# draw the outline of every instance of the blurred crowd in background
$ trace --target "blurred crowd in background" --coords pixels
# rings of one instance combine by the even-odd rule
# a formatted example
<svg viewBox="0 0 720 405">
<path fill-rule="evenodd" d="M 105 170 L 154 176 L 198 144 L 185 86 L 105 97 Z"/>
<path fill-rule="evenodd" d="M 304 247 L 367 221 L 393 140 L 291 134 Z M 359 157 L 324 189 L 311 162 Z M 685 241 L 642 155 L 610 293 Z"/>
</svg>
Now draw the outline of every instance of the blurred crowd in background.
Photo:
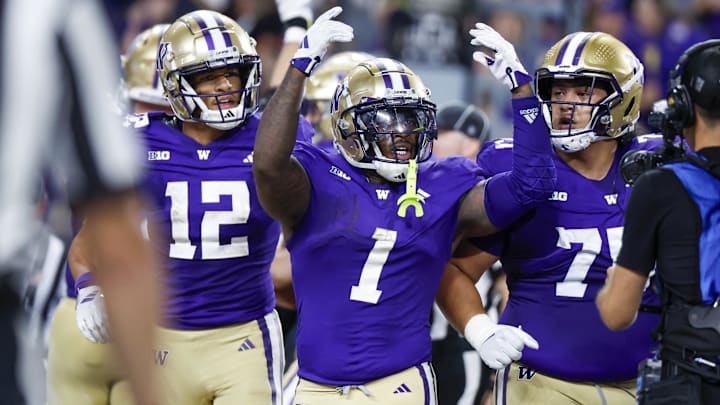
<svg viewBox="0 0 720 405">
<path fill-rule="evenodd" d="M 355 40 L 330 51 L 355 50 L 399 59 L 421 75 L 433 92 L 433 99 L 438 104 L 458 99 L 472 103 L 483 109 L 492 121 L 492 138 L 511 136 L 509 116 L 509 93 L 478 64 L 473 64 L 468 31 L 478 21 L 486 22 L 514 44 L 522 61 L 531 70 L 540 65 L 545 51 L 567 33 L 575 31 L 602 31 L 612 34 L 629 46 L 645 64 L 645 81 L 641 125 L 654 102 L 665 95 L 667 84 L 667 75 L 683 50 L 692 44 L 710 38 L 720 37 L 720 0 L 314 0 L 315 15 L 338 4 L 345 9 L 339 19 L 355 27 Z M 281 45 L 284 32 L 272 0 L 105 0 L 121 50 L 125 50 L 136 34 L 156 23 L 166 23 L 189 11 L 201 8 L 214 9 L 234 18 L 258 41 L 257 48 L 263 62 L 264 83 L 266 87 Z M 649 131 L 641 128 L 640 133 Z"/>
</svg>

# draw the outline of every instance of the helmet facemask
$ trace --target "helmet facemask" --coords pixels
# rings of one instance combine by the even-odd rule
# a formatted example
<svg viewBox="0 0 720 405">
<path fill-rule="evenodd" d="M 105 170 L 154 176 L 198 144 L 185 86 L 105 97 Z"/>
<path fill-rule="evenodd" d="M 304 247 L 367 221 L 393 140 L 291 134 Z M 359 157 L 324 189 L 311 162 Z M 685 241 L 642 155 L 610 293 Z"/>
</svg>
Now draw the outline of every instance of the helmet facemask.
<svg viewBox="0 0 720 405">
<path fill-rule="evenodd" d="M 419 163 L 429 160 L 432 150 L 432 142 L 436 138 L 435 107 L 431 102 L 408 102 L 404 100 L 386 99 L 362 104 L 341 114 L 342 120 L 338 125 L 342 138 L 353 143 L 355 152 L 350 157 L 345 148 L 339 148 L 350 164 L 360 168 L 372 170 L 387 180 L 393 182 L 404 182 L 407 178 L 408 162 L 413 158 Z M 355 128 L 349 133 L 346 128 Z M 351 121 L 352 125 L 342 125 Z"/>
<path fill-rule="evenodd" d="M 566 36 L 551 47 L 546 54 L 541 68 L 535 72 L 535 85 L 545 121 L 549 129 L 553 145 L 560 150 L 566 152 L 576 152 L 584 149 L 594 142 L 611 139 L 619 139 L 626 135 L 632 136 L 639 114 L 640 100 L 644 82 L 644 67 L 634 54 L 621 42 L 609 34 L 597 32 L 576 32 Z M 551 90 L 556 80 L 577 82 L 588 88 L 582 97 L 564 101 L 552 97 Z M 561 111 L 565 123 L 557 123 L 553 114 Z M 601 88 L 607 92 L 607 96 L 599 100 L 596 91 Z M 571 108 L 569 118 L 563 106 Z M 580 119 L 581 123 L 575 124 L 575 119 Z"/>
<path fill-rule="evenodd" d="M 622 93 L 619 86 L 613 77 L 597 72 L 591 75 L 586 72 L 576 74 L 543 72 L 539 71 L 537 80 L 538 96 L 540 100 L 543 117 L 550 130 L 551 141 L 555 147 L 564 152 L 575 152 L 586 149 L 591 143 L 613 138 L 607 134 L 613 119 L 610 112 L 612 108 L 622 102 Z M 553 87 L 557 80 L 569 87 L 582 87 L 584 96 L 579 100 L 554 100 L 552 95 Z M 553 113 L 561 114 L 560 122 L 553 121 Z M 599 90 L 607 95 L 599 100 L 597 94 Z M 567 128 L 556 128 L 556 124 L 567 125 Z M 580 123 L 576 124 L 579 119 Z"/>
<path fill-rule="evenodd" d="M 260 69 L 259 59 L 255 57 L 244 63 L 239 63 L 232 60 L 228 61 L 226 65 L 218 64 L 214 68 L 187 69 L 170 73 L 176 75 L 180 88 L 170 95 L 182 103 L 182 110 L 190 112 L 189 121 L 203 122 L 209 126 L 221 130 L 230 130 L 244 123 L 248 116 L 252 115 L 258 108 L 257 102 L 260 85 Z M 240 69 L 241 84 L 239 89 L 216 93 L 204 94 L 199 94 L 193 85 L 194 77 L 223 67 Z M 222 108 L 220 102 L 221 98 L 238 94 L 239 98 L 237 105 L 231 108 Z M 209 109 L 207 101 L 213 99 L 212 105 L 217 105 L 218 109 Z M 178 113 L 173 103 L 174 112 Z"/>
<path fill-rule="evenodd" d="M 255 47 L 256 42 L 233 20 L 217 12 L 206 10 L 197 10 L 181 17 L 174 22 L 163 35 L 157 54 L 157 67 L 165 93 L 176 116 L 181 120 L 205 123 L 209 126 L 221 130 L 230 130 L 244 123 L 258 108 L 258 96 L 261 80 L 261 63 Z M 239 69 L 241 82 L 239 88 L 213 93 L 199 94 L 194 78 L 220 68 Z M 227 102 L 229 97 L 239 102 L 232 107 L 222 108 L 221 100 Z"/>
</svg>

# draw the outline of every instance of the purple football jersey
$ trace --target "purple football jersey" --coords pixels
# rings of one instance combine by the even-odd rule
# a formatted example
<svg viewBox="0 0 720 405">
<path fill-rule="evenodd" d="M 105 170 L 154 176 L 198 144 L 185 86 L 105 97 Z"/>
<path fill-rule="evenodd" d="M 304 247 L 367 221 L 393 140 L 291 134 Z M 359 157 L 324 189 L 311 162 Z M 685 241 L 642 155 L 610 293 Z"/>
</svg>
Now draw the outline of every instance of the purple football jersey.
<svg viewBox="0 0 720 405">
<path fill-rule="evenodd" d="M 651 334 L 659 319 L 659 315 L 641 312 L 634 326 L 622 332 L 611 331 L 603 324 L 595 304 L 595 297 L 604 284 L 607 270 L 613 263 L 620 249 L 626 204 L 631 188 L 624 183 L 619 170 L 620 158 L 629 150 L 643 149 L 652 150 L 663 144 L 661 136 L 649 135 L 634 139 L 630 144 L 618 148 L 612 167 L 604 179 L 596 181 L 583 177 L 556 156 L 554 160 L 557 172 L 557 187 L 550 199 L 504 233 L 474 240 L 475 244 L 484 250 L 500 256 L 510 292 L 509 301 L 499 323 L 520 326 L 539 341 L 540 350 L 524 349 L 521 362 L 542 373 L 565 380 L 603 382 L 627 380 L 636 377 L 638 363 L 649 356 L 654 345 Z M 502 139 L 486 144 L 478 156 L 478 164 L 486 176 L 509 170 L 512 159 L 512 140 Z M 658 297 L 648 288 L 642 301 L 647 304 L 659 304 Z"/>
<path fill-rule="evenodd" d="M 150 236 L 162 250 L 166 267 L 166 300 L 164 321 L 167 326 L 179 329 L 207 329 L 245 322 L 261 317 L 273 309 L 275 302 L 269 268 L 278 244 L 280 226 L 262 209 L 258 200 L 252 174 L 253 148 L 259 117 L 254 115 L 241 127 L 207 145 L 201 145 L 173 126 L 170 122 L 182 123 L 163 114 L 152 113 L 131 117 L 133 126 L 142 130 L 146 141 L 147 176 L 144 189 L 154 204 L 150 213 Z M 308 142 L 313 130 L 308 125 L 300 125 L 298 137 Z"/>
<path fill-rule="evenodd" d="M 293 153 L 308 173 L 312 186 L 308 210 L 287 244 L 291 256 L 294 286 L 299 316 L 296 342 L 300 377 L 320 383 L 334 385 L 364 384 L 431 360 L 429 325 L 431 308 L 446 263 L 451 255 L 451 245 L 456 228 L 460 198 L 482 179 L 475 164 L 464 158 L 453 158 L 419 164 L 417 193 L 425 197 L 423 217 L 416 217 L 410 207 L 405 218 L 398 216 L 398 199 L 406 190 L 405 183 L 377 185 L 369 183 L 362 172 L 347 163 L 339 153 L 328 153 L 312 145 L 303 145 Z"/>
</svg>

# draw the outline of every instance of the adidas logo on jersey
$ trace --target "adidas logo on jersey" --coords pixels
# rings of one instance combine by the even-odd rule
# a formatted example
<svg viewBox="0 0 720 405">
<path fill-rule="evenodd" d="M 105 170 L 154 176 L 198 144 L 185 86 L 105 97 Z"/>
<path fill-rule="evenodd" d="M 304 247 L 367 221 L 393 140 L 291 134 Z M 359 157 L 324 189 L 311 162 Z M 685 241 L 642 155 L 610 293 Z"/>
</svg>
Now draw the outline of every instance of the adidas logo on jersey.
<svg viewBox="0 0 720 405">
<path fill-rule="evenodd" d="M 349 181 L 351 180 L 351 177 L 341 170 L 335 166 L 331 166 L 329 172 L 339 177 Z"/>
<path fill-rule="evenodd" d="M 165 150 L 163 151 L 148 151 L 148 156 L 147 160 L 153 161 L 157 160 L 158 161 L 165 161 L 170 160 L 170 151 Z"/>
<path fill-rule="evenodd" d="M 253 162 L 253 152 L 252 152 L 246 156 L 243 160 L 242 162 L 248 164 L 252 164 Z"/>
<path fill-rule="evenodd" d="M 394 394 L 403 393 L 408 393 L 412 392 L 409 388 L 405 383 L 402 383 L 401 385 L 397 387 L 395 391 L 393 392 Z"/>
<path fill-rule="evenodd" d="M 240 346 L 238 349 L 240 352 L 248 350 L 253 349 L 256 347 L 250 340 L 248 337 Z"/>
<path fill-rule="evenodd" d="M 201 160 L 208 160 L 211 150 L 196 150 L 198 157 Z"/>
<path fill-rule="evenodd" d="M 532 107 L 534 108 L 523 109 L 518 112 L 525 118 L 528 123 L 532 124 L 535 120 L 537 117 L 539 113 L 539 111 L 538 107 Z"/>
</svg>

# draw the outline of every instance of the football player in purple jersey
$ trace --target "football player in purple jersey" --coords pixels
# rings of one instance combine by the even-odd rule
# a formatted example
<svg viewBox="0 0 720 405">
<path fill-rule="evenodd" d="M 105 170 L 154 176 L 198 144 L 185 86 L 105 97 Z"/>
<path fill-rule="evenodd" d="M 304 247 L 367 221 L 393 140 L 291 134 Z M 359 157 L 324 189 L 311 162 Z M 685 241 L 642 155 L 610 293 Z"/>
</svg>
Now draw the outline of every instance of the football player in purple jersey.
<svg viewBox="0 0 720 405">
<path fill-rule="evenodd" d="M 536 403 L 569 404 L 633 404 L 638 363 L 648 356 L 653 346 L 651 334 L 658 321 L 657 313 L 641 312 L 634 326 L 622 332 L 611 332 L 604 326 L 594 305 L 595 297 L 604 283 L 606 271 L 618 254 L 623 230 L 624 208 L 631 189 L 620 176 L 621 157 L 629 150 L 654 149 L 662 145 L 661 136 L 635 136 L 634 127 L 638 119 L 643 86 L 643 65 L 623 43 L 608 34 L 597 32 L 577 32 L 566 36 L 550 48 L 536 74 L 536 88 L 555 151 L 553 158 L 557 172 L 557 183 L 551 196 L 531 213 L 502 233 L 463 244 L 449 266 L 439 296 L 465 308 L 466 315 L 450 320 L 462 330 L 489 366 L 499 370 L 495 387 L 495 402 L 499 404 Z M 499 258 L 506 273 L 510 296 L 498 325 L 492 325 L 484 315 L 471 316 L 482 303 L 457 302 L 442 292 L 446 285 L 466 284 L 469 289 L 488 265 Z M 485 145 L 476 159 L 483 173 L 489 177 L 507 170 L 510 157 L 517 145 L 517 139 L 497 139 Z M 520 356 L 507 356 L 505 335 L 497 329 L 509 325 L 521 328 L 538 340 L 540 350 L 526 351 Z M 657 296 L 648 289 L 645 304 L 657 304 Z M 473 335 L 472 330 L 484 331 Z"/>
<path fill-rule="evenodd" d="M 89 271 L 87 241 L 77 237 L 71 247 L 65 272 L 66 296 L 62 298 L 53 316 L 50 330 L 47 369 L 48 376 L 47 399 L 48 405 L 91 405 L 131 403 L 129 387 L 111 346 L 94 344 L 106 342 L 108 337 L 108 324 L 103 295 L 99 287 L 93 282 L 83 284 L 91 275 L 85 275 L 77 286 L 71 270 L 79 276 Z M 160 38 L 169 25 L 159 24 L 146 29 L 135 38 L 125 54 L 121 56 L 123 72 L 120 92 L 123 104 L 127 104 L 135 113 L 147 111 L 171 111 L 159 82 L 155 68 L 157 52 Z M 74 234 L 80 227 L 81 219 L 73 212 L 72 229 Z M 77 392 L 84 392 L 82 397 Z"/>
<path fill-rule="evenodd" d="M 254 40 L 233 20 L 217 12 L 201 10 L 181 16 L 167 29 L 160 42 L 157 61 L 158 76 L 175 115 L 152 113 L 129 116 L 129 124 L 143 133 L 146 142 L 148 174 L 144 188 L 154 204 L 148 211 L 150 240 L 159 241 L 165 263 L 166 300 L 163 323 L 158 332 L 159 345 L 154 354 L 162 384 L 163 404 L 280 404 L 284 361 L 282 338 L 269 269 L 278 244 L 280 226 L 261 207 L 256 193 L 252 170 L 254 138 L 261 114 L 257 112 L 261 67 Z M 313 128 L 302 118 L 296 135 L 300 141 L 311 142 Z"/>
<path fill-rule="evenodd" d="M 435 383 L 431 365 L 430 315 L 433 300 L 456 239 L 463 235 L 487 235 L 512 223 L 538 203 L 548 198 L 555 185 L 546 126 L 539 120 L 527 121 L 520 111 L 540 111 L 529 84 L 531 80 L 508 42 L 490 28 L 476 43 L 494 49 L 483 52 L 495 75 L 513 91 L 517 146 L 512 170 L 485 182 L 474 163 L 465 158 L 428 159 L 436 132 L 435 106 L 420 78 L 401 62 L 385 58 L 370 59 L 353 68 L 337 87 L 331 103 L 334 142 L 340 153 L 330 153 L 312 144 L 296 143 L 295 135 L 305 81 L 324 56 L 330 42 L 353 40 L 353 28 L 333 19 L 343 10 L 336 6 L 323 14 L 311 25 L 281 84 L 266 108 L 256 136 L 254 173 L 261 204 L 281 223 L 290 253 L 298 315 L 297 348 L 300 378 L 295 404 L 378 403 L 435 404 Z M 515 327 L 519 349 L 538 346 L 532 338 Z"/>
</svg>

